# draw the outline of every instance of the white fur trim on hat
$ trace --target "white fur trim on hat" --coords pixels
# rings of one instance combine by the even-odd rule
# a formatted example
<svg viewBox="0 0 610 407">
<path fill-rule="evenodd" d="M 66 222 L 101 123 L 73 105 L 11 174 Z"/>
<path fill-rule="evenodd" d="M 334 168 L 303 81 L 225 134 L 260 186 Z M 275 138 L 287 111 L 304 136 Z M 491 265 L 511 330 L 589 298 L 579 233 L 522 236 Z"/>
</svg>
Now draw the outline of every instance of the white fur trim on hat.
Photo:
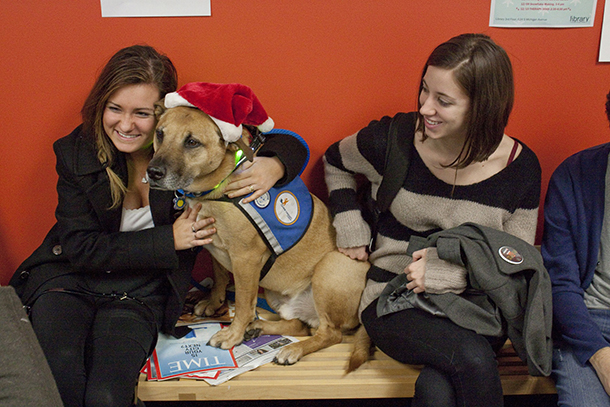
<svg viewBox="0 0 610 407">
<path fill-rule="evenodd" d="M 189 102 L 181 96 L 180 96 L 177 92 L 167 93 L 164 100 L 164 104 L 167 109 L 176 107 L 181 106 L 195 107 L 194 105 Z"/>
</svg>

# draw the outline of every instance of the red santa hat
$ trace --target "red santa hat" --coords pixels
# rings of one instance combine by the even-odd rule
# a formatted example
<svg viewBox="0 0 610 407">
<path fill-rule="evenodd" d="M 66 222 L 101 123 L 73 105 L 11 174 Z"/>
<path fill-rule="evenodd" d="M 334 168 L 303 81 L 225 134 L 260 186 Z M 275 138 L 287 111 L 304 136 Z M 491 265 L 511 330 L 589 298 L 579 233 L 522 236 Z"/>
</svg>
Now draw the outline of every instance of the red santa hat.
<svg viewBox="0 0 610 407">
<path fill-rule="evenodd" d="M 164 104 L 167 109 L 179 106 L 187 106 L 197 108 L 209 115 L 218 126 L 226 142 L 235 142 L 242 136 L 242 124 L 255 126 L 262 132 L 267 132 L 274 128 L 274 122 L 267 114 L 260 102 L 249 87 L 239 84 L 224 84 L 193 82 L 182 86 L 177 92 L 169 93 L 165 96 Z"/>
</svg>

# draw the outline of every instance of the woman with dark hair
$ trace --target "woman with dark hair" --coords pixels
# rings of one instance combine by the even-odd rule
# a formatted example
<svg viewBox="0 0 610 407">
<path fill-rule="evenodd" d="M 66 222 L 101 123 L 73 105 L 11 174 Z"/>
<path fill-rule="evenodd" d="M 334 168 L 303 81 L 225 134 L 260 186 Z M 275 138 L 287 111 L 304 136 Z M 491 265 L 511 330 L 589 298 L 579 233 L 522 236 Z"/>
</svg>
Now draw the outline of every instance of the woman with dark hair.
<svg viewBox="0 0 610 407">
<path fill-rule="evenodd" d="M 183 306 L 198 248 L 210 242 L 215 231 L 212 219 L 196 220 L 200 205 L 180 212 L 172 205 L 173 191 L 150 190 L 145 171 L 153 154 L 153 137 L 156 124 L 153 104 L 177 87 L 176 70 L 169 59 L 149 46 L 136 45 L 119 50 L 104 67 L 82 109 L 83 122 L 71 134 L 53 143 L 57 159 L 58 185 L 57 222 L 38 249 L 19 267 L 11 282 L 30 311 L 31 321 L 66 406 L 128 406 L 133 404 L 135 387 L 140 369 L 153 348 L 159 331 L 172 333 Z M 255 199 L 275 184 L 288 182 L 298 174 L 307 156 L 306 148 L 295 137 L 279 136 L 270 137 L 255 159 L 232 177 L 227 188 L 233 196 L 250 193 L 254 184 L 257 189 L 247 199 Z"/>
<path fill-rule="evenodd" d="M 371 237 L 371 226 L 364 220 L 357 200 L 355 174 L 362 174 L 371 182 L 372 199 L 378 199 L 377 192 L 384 178 L 395 177 L 396 168 L 386 166 L 386 150 L 389 143 L 392 118 L 385 117 L 331 146 L 325 154 L 325 171 L 339 250 L 350 257 L 371 262 L 367 285 L 361 301 L 361 319 L 368 335 L 382 351 L 401 362 L 425 365 L 416 383 L 414 406 L 502 406 L 502 389 L 494 353 L 505 342 L 506 336 L 486 336 L 460 326 L 449 318 L 436 316 L 423 306 L 427 294 L 455 293 L 459 295 L 469 288 L 465 267 L 440 259 L 435 248 L 426 248 L 407 255 L 410 237 L 423 237 L 470 222 L 512 234 L 530 243 L 534 243 L 540 192 L 540 166 L 534 153 L 522 143 L 504 134 L 513 103 L 513 80 L 511 63 L 505 51 L 487 36 L 480 34 L 465 34 L 453 38 L 437 47 L 429 57 L 422 72 L 419 88 L 418 111 L 408 114 L 412 121 L 397 134 L 407 147 L 409 164 L 406 176 L 388 209 L 380 214 L 373 228 L 377 233 Z M 378 298 L 389 281 L 405 273 L 408 280 L 406 287 L 420 298 L 420 305 L 379 316 L 377 312 Z"/>
</svg>

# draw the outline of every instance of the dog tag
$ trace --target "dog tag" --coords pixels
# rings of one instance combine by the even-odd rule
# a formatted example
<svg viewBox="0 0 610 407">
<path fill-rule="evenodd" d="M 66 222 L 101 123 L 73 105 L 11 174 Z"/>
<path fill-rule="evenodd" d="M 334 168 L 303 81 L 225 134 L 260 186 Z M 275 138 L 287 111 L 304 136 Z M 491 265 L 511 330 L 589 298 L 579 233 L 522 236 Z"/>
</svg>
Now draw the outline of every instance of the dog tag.
<svg viewBox="0 0 610 407">
<path fill-rule="evenodd" d="M 184 197 L 180 197 L 176 196 L 177 197 L 173 198 L 174 209 L 176 210 L 180 210 L 184 209 L 185 205 L 186 205 L 186 201 Z"/>
</svg>

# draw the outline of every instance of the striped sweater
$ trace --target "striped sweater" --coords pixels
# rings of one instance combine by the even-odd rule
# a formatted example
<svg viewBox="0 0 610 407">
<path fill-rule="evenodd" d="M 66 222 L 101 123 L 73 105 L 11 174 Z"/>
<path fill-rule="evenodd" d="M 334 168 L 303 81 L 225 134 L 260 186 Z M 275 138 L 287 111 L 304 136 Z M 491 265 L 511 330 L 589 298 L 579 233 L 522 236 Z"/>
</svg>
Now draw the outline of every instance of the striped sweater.
<svg viewBox="0 0 610 407">
<path fill-rule="evenodd" d="M 426 237 L 434 232 L 458 226 L 466 222 L 472 222 L 512 234 L 530 243 L 534 243 L 540 194 L 541 172 L 538 160 L 534 152 L 522 143 L 523 148 L 518 157 L 502 171 L 483 181 L 475 184 L 455 187 L 436 178 L 425 165 L 414 147 L 409 171 L 404 183 L 387 212 L 380 217 L 377 227 L 378 231 L 375 247 L 368 260 L 373 264 L 368 276 L 379 283 L 369 280 L 368 286 L 376 286 L 366 290 L 363 300 L 365 306 L 375 298 L 392 276 L 403 272 L 412 260 L 407 254 L 408 240 L 413 235 Z M 384 169 L 389 127 L 392 118 L 387 116 L 378 121 L 374 121 L 357 133 L 331 145 L 324 155 L 325 177 L 330 196 L 329 205 L 334 218 L 333 224 L 337 232 L 337 246 L 342 247 L 356 247 L 369 245 L 371 237 L 370 229 L 362 216 L 356 193 L 357 174 L 361 174 L 371 182 L 371 194 L 374 199 L 386 170 L 391 175 L 392 168 Z M 426 289 L 436 281 L 439 287 L 453 284 L 455 269 L 441 261 L 433 261 L 429 259 L 426 271 Z"/>
</svg>

